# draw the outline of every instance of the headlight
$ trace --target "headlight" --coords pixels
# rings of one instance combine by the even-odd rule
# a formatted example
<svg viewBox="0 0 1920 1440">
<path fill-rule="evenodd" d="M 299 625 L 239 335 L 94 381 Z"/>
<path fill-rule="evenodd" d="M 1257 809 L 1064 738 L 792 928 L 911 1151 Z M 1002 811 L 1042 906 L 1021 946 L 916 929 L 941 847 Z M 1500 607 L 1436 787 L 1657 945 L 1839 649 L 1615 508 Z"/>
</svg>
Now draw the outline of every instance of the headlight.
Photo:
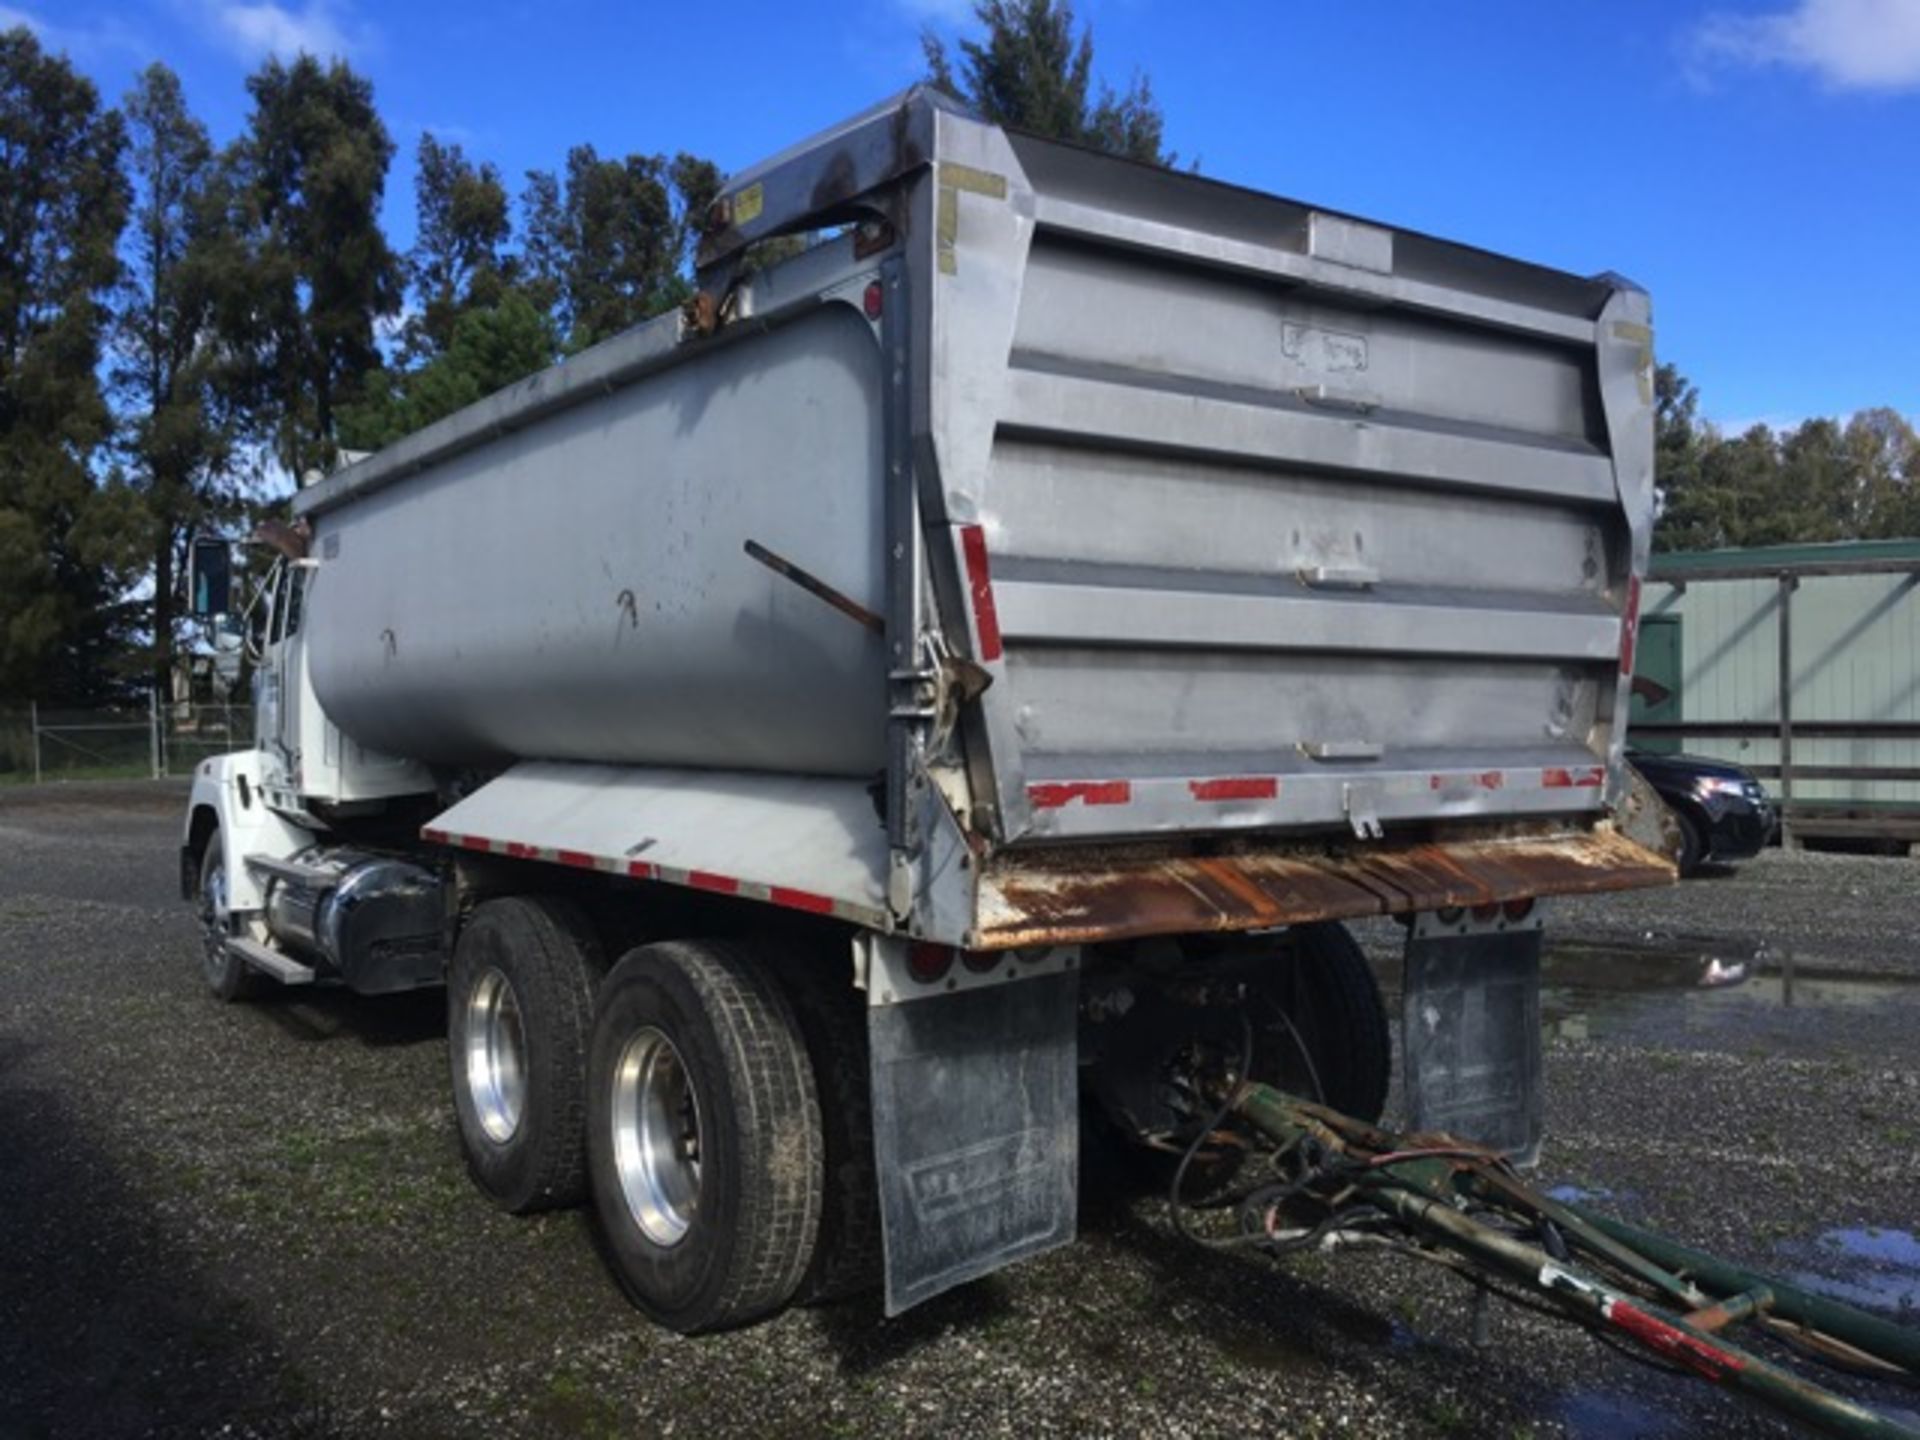
<svg viewBox="0 0 1920 1440">
<path fill-rule="evenodd" d="M 1696 792 L 1702 796 L 1719 795 L 1743 798 L 1746 794 L 1746 783 L 1743 779 L 1703 776 L 1695 782 Z"/>
</svg>

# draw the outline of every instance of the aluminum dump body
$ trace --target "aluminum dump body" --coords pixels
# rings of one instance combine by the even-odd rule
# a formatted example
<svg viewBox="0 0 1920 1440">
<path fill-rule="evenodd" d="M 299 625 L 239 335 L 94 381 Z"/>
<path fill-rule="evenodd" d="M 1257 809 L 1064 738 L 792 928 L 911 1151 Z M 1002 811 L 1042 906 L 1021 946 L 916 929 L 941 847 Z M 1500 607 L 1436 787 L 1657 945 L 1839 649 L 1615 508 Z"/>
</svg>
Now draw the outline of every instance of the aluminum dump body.
<svg viewBox="0 0 1920 1440">
<path fill-rule="evenodd" d="M 1307 835 L 1428 840 L 1449 825 L 1533 819 L 1555 834 L 1583 834 L 1621 794 L 1620 747 L 1636 599 L 1652 515 L 1652 348 L 1647 296 L 1623 280 L 1576 277 L 1262 194 L 1003 131 L 916 90 L 734 178 L 709 216 L 697 303 L 532 378 L 301 494 L 319 564 L 309 597 L 312 680 L 331 718 L 361 744 L 447 766 L 559 761 L 866 780 L 886 776 L 874 841 L 895 919 L 930 933 L 977 934 L 975 913 L 1023 853 L 1118 839 L 1187 849 L 1232 834 L 1269 846 Z M 798 231 L 830 236 L 796 259 L 756 270 L 754 242 Z M 748 552 L 752 544 L 821 582 L 808 589 Z M 956 915 L 937 896 L 968 871 Z"/>
</svg>

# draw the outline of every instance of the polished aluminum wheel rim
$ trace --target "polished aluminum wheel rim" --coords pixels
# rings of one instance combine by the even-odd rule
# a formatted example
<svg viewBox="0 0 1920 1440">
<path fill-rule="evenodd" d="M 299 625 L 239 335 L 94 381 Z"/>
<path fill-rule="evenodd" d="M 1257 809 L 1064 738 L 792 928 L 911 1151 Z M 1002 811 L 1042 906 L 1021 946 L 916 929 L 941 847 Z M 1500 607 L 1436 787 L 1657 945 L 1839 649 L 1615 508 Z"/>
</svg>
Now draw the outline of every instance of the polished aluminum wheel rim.
<svg viewBox="0 0 1920 1440">
<path fill-rule="evenodd" d="M 502 971 L 491 967 L 481 975 L 468 996 L 464 1029 L 468 1086 L 479 1124 L 489 1140 L 503 1145 L 518 1131 L 524 1107 L 526 1083 L 526 1042 L 521 1011 L 513 988 Z"/>
<path fill-rule="evenodd" d="M 227 959 L 226 951 L 228 906 L 228 888 L 225 866 L 214 865 L 208 872 L 202 886 L 201 913 L 204 929 L 203 965 L 209 980 L 217 985 L 223 974 Z"/>
<path fill-rule="evenodd" d="M 686 1235 L 697 1213 L 701 1179 L 700 1120 L 697 1101 L 679 1051 L 662 1031 L 648 1026 L 629 1037 L 612 1072 L 612 1149 L 617 1176 L 630 1217 L 647 1239 L 664 1248 L 676 1245 Z"/>
</svg>

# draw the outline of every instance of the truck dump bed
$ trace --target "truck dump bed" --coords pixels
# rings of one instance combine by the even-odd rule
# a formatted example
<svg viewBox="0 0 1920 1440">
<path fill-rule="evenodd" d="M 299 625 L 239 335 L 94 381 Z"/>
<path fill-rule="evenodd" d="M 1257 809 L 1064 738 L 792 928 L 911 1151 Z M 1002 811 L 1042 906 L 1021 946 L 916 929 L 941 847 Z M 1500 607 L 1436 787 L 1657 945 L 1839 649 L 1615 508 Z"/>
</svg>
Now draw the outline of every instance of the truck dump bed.
<svg viewBox="0 0 1920 1440">
<path fill-rule="evenodd" d="M 992 385 L 949 396 L 986 463 L 948 481 L 948 502 L 983 527 L 1004 675 L 984 697 L 999 802 L 1014 835 L 1082 836 L 1212 828 L 1342 826 L 1353 820 L 1579 811 L 1599 806 L 1618 728 L 1623 650 L 1649 513 L 1646 310 L 1640 295 L 1218 185 L 1017 137 L 1011 147 L 1031 191 L 1032 221 L 995 256 L 1019 287 L 1010 344 Z M 961 212 L 968 220 L 987 203 L 968 193 Z"/>
<path fill-rule="evenodd" d="M 1584 279 L 1200 178 L 1001 131 L 918 89 L 732 180 L 711 213 L 695 303 L 451 418 L 302 494 L 320 565 L 309 600 L 314 685 L 330 716 L 363 746 L 505 773 L 440 829 L 505 842 L 520 761 L 551 824 L 609 869 L 643 837 L 647 772 L 685 803 L 689 773 L 713 772 L 737 800 L 756 771 L 782 775 L 782 809 L 813 784 L 847 817 L 846 790 L 886 777 L 871 834 L 854 818 L 833 862 L 795 854 L 776 818 L 728 844 L 735 875 L 775 888 L 799 865 L 832 896 L 921 933 L 979 944 L 1275 923 L 1315 910 L 1303 865 L 1335 877 L 1319 915 L 1645 882 L 1667 873 L 1646 851 L 1594 829 L 1623 794 L 1621 750 L 1637 597 L 1652 515 L 1652 350 L 1647 296 L 1616 277 Z M 617 810 L 552 800 L 566 764 L 634 767 Z M 755 242 L 802 230 L 832 237 L 771 270 L 754 271 Z M 1502 843 L 1538 851 L 1497 884 L 1471 847 Z"/>
</svg>

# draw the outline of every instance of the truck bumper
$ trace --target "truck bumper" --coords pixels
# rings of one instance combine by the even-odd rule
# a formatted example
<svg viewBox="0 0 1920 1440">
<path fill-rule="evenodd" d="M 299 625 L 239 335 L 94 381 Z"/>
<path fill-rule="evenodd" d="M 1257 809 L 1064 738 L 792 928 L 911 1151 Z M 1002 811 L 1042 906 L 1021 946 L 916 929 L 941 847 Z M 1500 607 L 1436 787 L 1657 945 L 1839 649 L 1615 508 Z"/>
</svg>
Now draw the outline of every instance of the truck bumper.
<svg viewBox="0 0 1920 1440">
<path fill-rule="evenodd" d="M 1671 861 L 1605 825 L 1590 829 L 1553 829 L 1531 834 L 1470 832 L 1398 842 L 1247 845 L 1216 855 L 1112 854 L 1096 862 L 1083 852 L 1002 852 L 981 876 L 980 925 L 973 948 L 992 949 L 1099 942 L 1156 935 L 1247 931 L 1314 922 L 1492 905 L 1511 900 L 1604 892 L 1673 883 L 1676 873 Z"/>
</svg>

